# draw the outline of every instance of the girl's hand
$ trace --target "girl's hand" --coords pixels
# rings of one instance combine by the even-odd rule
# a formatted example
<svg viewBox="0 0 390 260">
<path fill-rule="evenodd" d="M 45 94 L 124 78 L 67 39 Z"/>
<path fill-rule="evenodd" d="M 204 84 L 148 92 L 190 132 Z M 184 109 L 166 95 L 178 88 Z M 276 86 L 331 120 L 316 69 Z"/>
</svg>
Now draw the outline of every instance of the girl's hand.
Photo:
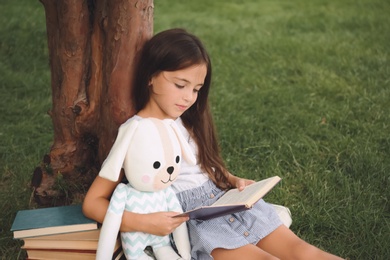
<svg viewBox="0 0 390 260">
<path fill-rule="evenodd" d="M 127 220 L 127 223 L 131 222 L 134 226 L 131 227 L 130 230 L 142 232 L 151 234 L 159 236 L 165 236 L 170 234 L 179 226 L 183 223 L 189 220 L 189 217 L 185 216 L 186 217 L 172 217 L 181 213 L 175 212 L 160 212 L 145 214 L 139 214 L 131 212 L 125 212 Z"/>
<path fill-rule="evenodd" d="M 251 184 L 255 183 L 255 181 L 248 179 L 238 177 L 231 174 L 230 173 L 229 180 L 230 184 L 234 187 L 236 188 L 240 191 L 244 190 L 246 186 L 247 186 Z"/>
<path fill-rule="evenodd" d="M 240 191 L 244 190 L 246 186 L 247 186 L 254 183 L 255 181 L 248 179 L 241 178 L 237 178 L 236 185 L 236 189 L 237 187 L 239 191 Z"/>
</svg>

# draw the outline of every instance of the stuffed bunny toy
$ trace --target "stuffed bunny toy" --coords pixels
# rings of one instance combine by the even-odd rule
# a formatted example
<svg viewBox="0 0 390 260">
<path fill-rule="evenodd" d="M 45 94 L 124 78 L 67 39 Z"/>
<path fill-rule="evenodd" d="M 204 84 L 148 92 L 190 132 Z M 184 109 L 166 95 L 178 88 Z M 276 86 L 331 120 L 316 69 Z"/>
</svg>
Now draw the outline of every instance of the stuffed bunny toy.
<svg viewBox="0 0 390 260">
<path fill-rule="evenodd" d="M 122 167 L 129 183 L 126 185 L 122 183 L 117 186 L 112 196 L 106 215 L 102 224 L 97 251 L 97 259 L 111 259 L 114 249 L 115 242 L 119 231 L 124 210 L 140 213 L 149 213 L 161 211 L 171 211 L 182 212 L 181 206 L 174 192 L 170 186 L 179 174 L 180 164 L 183 158 L 191 165 L 195 165 L 196 161 L 195 156 L 191 151 L 188 143 L 182 135 L 174 120 L 168 119 L 161 120 L 152 118 L 137 119 L 133 118 L 124 123 L 119 129 L 117 138 L 109 154 L 103 164 L 99 176 L 115 182 L 119 177 Z M 169 236 L 157 236 L 140 232 L 121 232 L 122 246 L 127 259 L 153 259 L 144 252 L 145 248 L 151 245 L 156 259 L 190 259 L 190 246 L 186 223 L 182 223 L 173 233 L 173 238 L 180 256 L 171 247 Z"/>
</svg>

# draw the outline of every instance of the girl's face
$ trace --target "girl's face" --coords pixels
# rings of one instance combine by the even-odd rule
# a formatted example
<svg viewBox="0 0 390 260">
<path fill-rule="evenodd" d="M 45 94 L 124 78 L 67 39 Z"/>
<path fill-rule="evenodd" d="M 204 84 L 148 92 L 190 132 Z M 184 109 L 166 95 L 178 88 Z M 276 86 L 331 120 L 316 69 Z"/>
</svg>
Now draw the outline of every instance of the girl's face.
<svg viewBox="0 0 390 260">
<path fill-rule="evenodd" d="M 168 118 L 175 119 L 179 117 L 194 104 L 198 96 L 199 91 L 203 85 L 207 72 L 207 68 L 205 64 L 199 64 L 181 70 L 173 71 L 162 71 L 151 79 L 150 84 L 151 89 L 150 100 L 146 106 L 139 114 L 142 116 L 155 117 L 161 119 Z"/>
</svg>

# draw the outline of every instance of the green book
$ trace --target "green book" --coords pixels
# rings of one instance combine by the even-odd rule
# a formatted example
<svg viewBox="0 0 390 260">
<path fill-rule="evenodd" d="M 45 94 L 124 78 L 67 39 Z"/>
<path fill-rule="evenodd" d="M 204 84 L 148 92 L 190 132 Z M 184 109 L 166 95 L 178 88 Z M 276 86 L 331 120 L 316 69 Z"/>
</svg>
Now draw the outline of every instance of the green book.
<svg viewBox="0 0 390 260">
<path fill-rule="evenodd" d="M 65 233 L 86 231 L 98 229 L 98 225 L 97 222 L 88 218 L 83 215 L 81 205 L 72 205 L 70 206 L 65 206 L 26 210 L 22 210 L 18 212 L 11 228 L 15 238 L 20 238 L 33 237 L 45 235 L 61 234 Z"/>
</svg>

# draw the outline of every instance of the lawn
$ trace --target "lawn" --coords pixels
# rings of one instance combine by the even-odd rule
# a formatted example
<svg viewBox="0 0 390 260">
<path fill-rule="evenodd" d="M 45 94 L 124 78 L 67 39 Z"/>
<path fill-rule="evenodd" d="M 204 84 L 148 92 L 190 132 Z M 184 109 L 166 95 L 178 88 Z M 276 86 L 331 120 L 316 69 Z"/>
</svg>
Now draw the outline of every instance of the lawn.
<svg viewBox="0 0 390 260">
<path fill-rule="evenodd" d="M 390 253 L 390 65 L 390 2 L 381 0 L 294 0 L 245 0 L 181 1 L 155 1 L 154 27 L 156 32 L 173 27 L 185 28 L 199 36 L 209 50 L 213 65 L 213 82 L 211 92 L 212 109 L 218 130 L 222 153 L 231 172 L 247 178 L 260 179 L 274 175 L 280 175 L 284 180 L 266 197 L 268 201 L 288 206 L 293 214 L 292 230 L 305 240 L 323 249 L 349 259 L 390 259 Z M 12 239 L 12 234 L 9 230 L 17 210 L 30 208 L 32 192 L 29 185 L 33 170 L 49 150 L 52 142 L 52 129 L 51 120 L 47 113 L 51 106 L 50 80 L 44 10 L 38 0 L 1 0 L 0 5 L 0 118 L 0 186 L 1 216 L 0 253 L 1 259 L 17 259 L 24 256 L 20 242 Z"/>
</svg>

